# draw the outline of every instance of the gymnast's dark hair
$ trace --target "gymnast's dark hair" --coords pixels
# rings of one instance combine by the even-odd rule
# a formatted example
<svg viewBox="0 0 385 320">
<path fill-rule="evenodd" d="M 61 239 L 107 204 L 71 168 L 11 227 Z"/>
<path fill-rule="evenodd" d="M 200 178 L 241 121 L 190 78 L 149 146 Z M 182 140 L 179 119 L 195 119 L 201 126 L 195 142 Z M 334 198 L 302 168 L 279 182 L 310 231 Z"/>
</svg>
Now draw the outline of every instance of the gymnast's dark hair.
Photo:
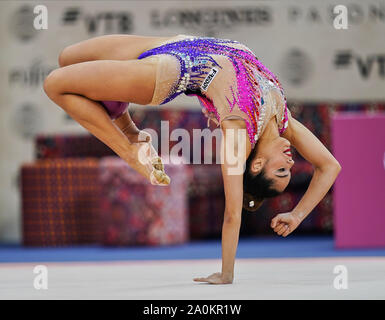
<svg viewBox="0 0 385 320">
<path fill-rule="evenodd" d="M 272 198 L 282 193 L 273 188 L 273 180 L 267 178 L 265 174 L 265 170 L 264 168 L 257 174 L 252 173 L 250 169 L 251 163 L 255 157 L 257 152 L 257 146 L 255 146 L 248 158 L 246 162 L 245 172 L 243 176 L 243 188 L 244 192 L 243 199 L 243 208 L 248 211 L 252 212 L 257 210 L 261 206 L 263 202 L 266 198 Z"/>
</svg>

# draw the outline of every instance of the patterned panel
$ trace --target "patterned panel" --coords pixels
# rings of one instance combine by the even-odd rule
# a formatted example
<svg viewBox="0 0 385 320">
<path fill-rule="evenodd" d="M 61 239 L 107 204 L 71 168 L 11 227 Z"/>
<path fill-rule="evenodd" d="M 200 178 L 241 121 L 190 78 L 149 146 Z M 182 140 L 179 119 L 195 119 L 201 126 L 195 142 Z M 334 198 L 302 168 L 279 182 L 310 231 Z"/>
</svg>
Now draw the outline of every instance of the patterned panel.
<svg viewBox="0 0 385 320">
<path fill-rule="evenodd" d="M 56 134 L 52 135 L 46 134 L 41 134 L 36 137 L 36 147 L 35 152 L 37 160 L 38 159 L 69 158 L 70 157 L 94 157 L 99 158 L 104 156 L 115 155 L 115 153 L 107 146 L 91 134 Z"/>
<path fill-rule="evenodd" d="M 67 159 L 39 160 L 32 164 L 24 164 L 21 169 L 22 197 L 23 244 L 29 246 L 54 246 L 97 243 L 100 237 L 99 220 L 99 209 L 98 202 L 100 194 L 100 189 L 98 181 L 98 162 L 94 159 Z"/>
<path fill-rule="evenodd" d="M 225 204 L 223 183 L 222 178 L 220 164 L 214 164 L 212 165 L 193 165 L 191 166 L 193 174 L 191 183 L 189 187 L 189 205 L 190 227 L 190 234 L 192 239 L 196 239 L 211 238 L 220 236 L 222 226 Z"/>
<path fill-rule="evenodd" d="M 171 178 L 172 184 L 164 187 L 151 185 L 146 179 L 128 166 L 122 159 L 115 157 L 105 157 L 100 162 L 100 180 L 102 187 L 102 195 L 100 203 L 101 211 L 101 217 L 103 232 L 102 243 L 106 245 L 165 245 L 183 243 L 189 239 L 188 228 L 187 188 L 191 175 L 188 166 L 182 165 L 165 164 L 165 170 Z"/>
</svg>

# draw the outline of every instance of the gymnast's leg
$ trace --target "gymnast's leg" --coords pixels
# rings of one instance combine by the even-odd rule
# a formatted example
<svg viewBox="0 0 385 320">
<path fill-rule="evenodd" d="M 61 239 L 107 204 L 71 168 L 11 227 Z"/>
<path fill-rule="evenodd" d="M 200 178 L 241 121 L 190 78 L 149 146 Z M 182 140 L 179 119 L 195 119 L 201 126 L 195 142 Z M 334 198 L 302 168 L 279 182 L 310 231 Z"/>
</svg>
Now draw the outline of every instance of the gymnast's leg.
<svg viewBox="0 0 385 320">
<path fill-rule="evenodd" d="M 133 168 L 148 179 L 153 182 L 153 168 L 149 153 L 146 153 L 146 164 L 139 160 L 140 152 L 143 152 L 145 145 L 149 151 L 148 143 L 131 143 L 123 132 L 113 122 L 106 111 L 98 101 L 122 101 L 145 105 L 151 101 L 155 87 L 156 67 L 155 63 L 150 63 L 145 60 L 138 60 L 116 61 L 112 60 L 89 61 L 66 66 L 52 71 L 45 80 L 44 89 L 50 99 L 62 108 L 76 121 L 114 151 Z M 165 175 L 156 175 L 157 183 L 168 184 L 169 178 Z"/>
<path fill-rule="evenodd" d="M 61 67 L 82 62 L 100 60 L 131 60 L 136 59 L 140 54 L 148 49 L 155 42 L 169 39 L 171 37 L 156 37 L 120 34 L 118 35 L 109 35 L 99 36 L 76 43 L 66 47 L 62 50 L 59 56 L 58 62 Z"/>
<path fill-rule="evenodd" d="M 133 35 L 118 34 L 116 35 L 109 35 L 99 36 L 76 43 L 66 47 L 62 50 L 59 56 L 58 62 L 61 67 L 83 62 L 99 60 L 119 60 L 121 61 L 137 59 L 140 54 L 154 44 L 154 42 L 166 40 L 171 37 L 157 37 Z M 148 141 L 151 137 L 144 131 L 140 131 L 132 121 L 128 109 L 119 116 L 111 120 L 118 126 L 131 142 Z M 152 152 L 156 152 L 153 148 Z"/>
</svg>

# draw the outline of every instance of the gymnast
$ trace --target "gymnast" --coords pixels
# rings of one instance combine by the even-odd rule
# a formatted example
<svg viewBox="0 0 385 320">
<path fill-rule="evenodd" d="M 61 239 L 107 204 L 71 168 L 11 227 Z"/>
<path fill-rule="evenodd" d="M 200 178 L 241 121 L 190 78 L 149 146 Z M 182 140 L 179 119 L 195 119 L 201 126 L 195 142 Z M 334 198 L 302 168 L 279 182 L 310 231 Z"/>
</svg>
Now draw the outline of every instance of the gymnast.
<svg viewBox="0 0 385 320">
<path fill-rule="evenodd" d="M 128 108 L 129 103 L 157 106 L 165 104 L 181 94 L 197 98 L 208 121 L 212 120 L 220 127 L 222 134 L 221 143 L 225 151 L 244 155 L 243 171 L 237 174 L 230 174 L 231 165 L 225 156 L 221 163 L 225 195 L 225 209 L 222 230 L 222 270 L 207 277 L 194 278 L 194 281 L 215 284 L 233 284 L 236 251 L 238 244 L 242 209 L 256 211 L 265 199 L 273 197 L 283 192 L 289 183 L 291 176 L 290 170 L 294 163 L 291 152 L 292 146 L 314 166 L 314 173 L 308 188 L 299 203 L 289 212 L 277 214 L 271 221 L 271 228 L 279 235 L 285 237 L 292 233 L 327 193 L 341 169 L 340 164 L 322 143 L 303 125 L 292 116 L 287 106 L 283 89 L 276 76 L 261 63 L 251 49 L 235 40 L 179 34 L 171 37 L 156 37 L 133 35 L 109 35 L 92 38 L 69 46 L 63 49 L 59 56 L 59 68 L 52 71 L 45 79 L 44 88 L 47 96 L 83 127 L 113 150 L 120 157 L 152 184 L 166 187 L 171 182 L 166 173 L 161 159 L 152 145 L 151 136 L 146 132 L 138 129 L 131 119 Z M 225 150 L 231 145 L 234 150 Z"/>
</svg>

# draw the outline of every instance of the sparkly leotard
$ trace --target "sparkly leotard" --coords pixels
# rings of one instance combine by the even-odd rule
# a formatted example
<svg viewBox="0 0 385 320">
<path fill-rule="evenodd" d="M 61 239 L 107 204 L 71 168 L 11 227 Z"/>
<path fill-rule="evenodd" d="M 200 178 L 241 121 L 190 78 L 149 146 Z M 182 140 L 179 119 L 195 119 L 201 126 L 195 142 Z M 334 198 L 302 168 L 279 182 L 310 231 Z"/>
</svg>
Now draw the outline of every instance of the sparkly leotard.
<svg viewBox="0 0 385 320">
<path fill-rule="evenodd" d="M 154 94 L 152 100 L 149 105 L 162 105 L 172 100 L 182 93 L 188 96 L 197 96 L 205 114 L 219 126 L 222 120 L 232 117 L 241 117 L 245 122 L 250 142 L 253 148 L 261 135 L 270 119 L 275 115 L 280 135 L 287 129 L 289 111 L 286 104 L 286 99 L 281 85 L 275 75 L 262 64 L 248 47 L 235 40 L 193 36 L 180 34 L 142 53 L 137 59 L 157 59 L 157 76 Z"/>
</svg>

